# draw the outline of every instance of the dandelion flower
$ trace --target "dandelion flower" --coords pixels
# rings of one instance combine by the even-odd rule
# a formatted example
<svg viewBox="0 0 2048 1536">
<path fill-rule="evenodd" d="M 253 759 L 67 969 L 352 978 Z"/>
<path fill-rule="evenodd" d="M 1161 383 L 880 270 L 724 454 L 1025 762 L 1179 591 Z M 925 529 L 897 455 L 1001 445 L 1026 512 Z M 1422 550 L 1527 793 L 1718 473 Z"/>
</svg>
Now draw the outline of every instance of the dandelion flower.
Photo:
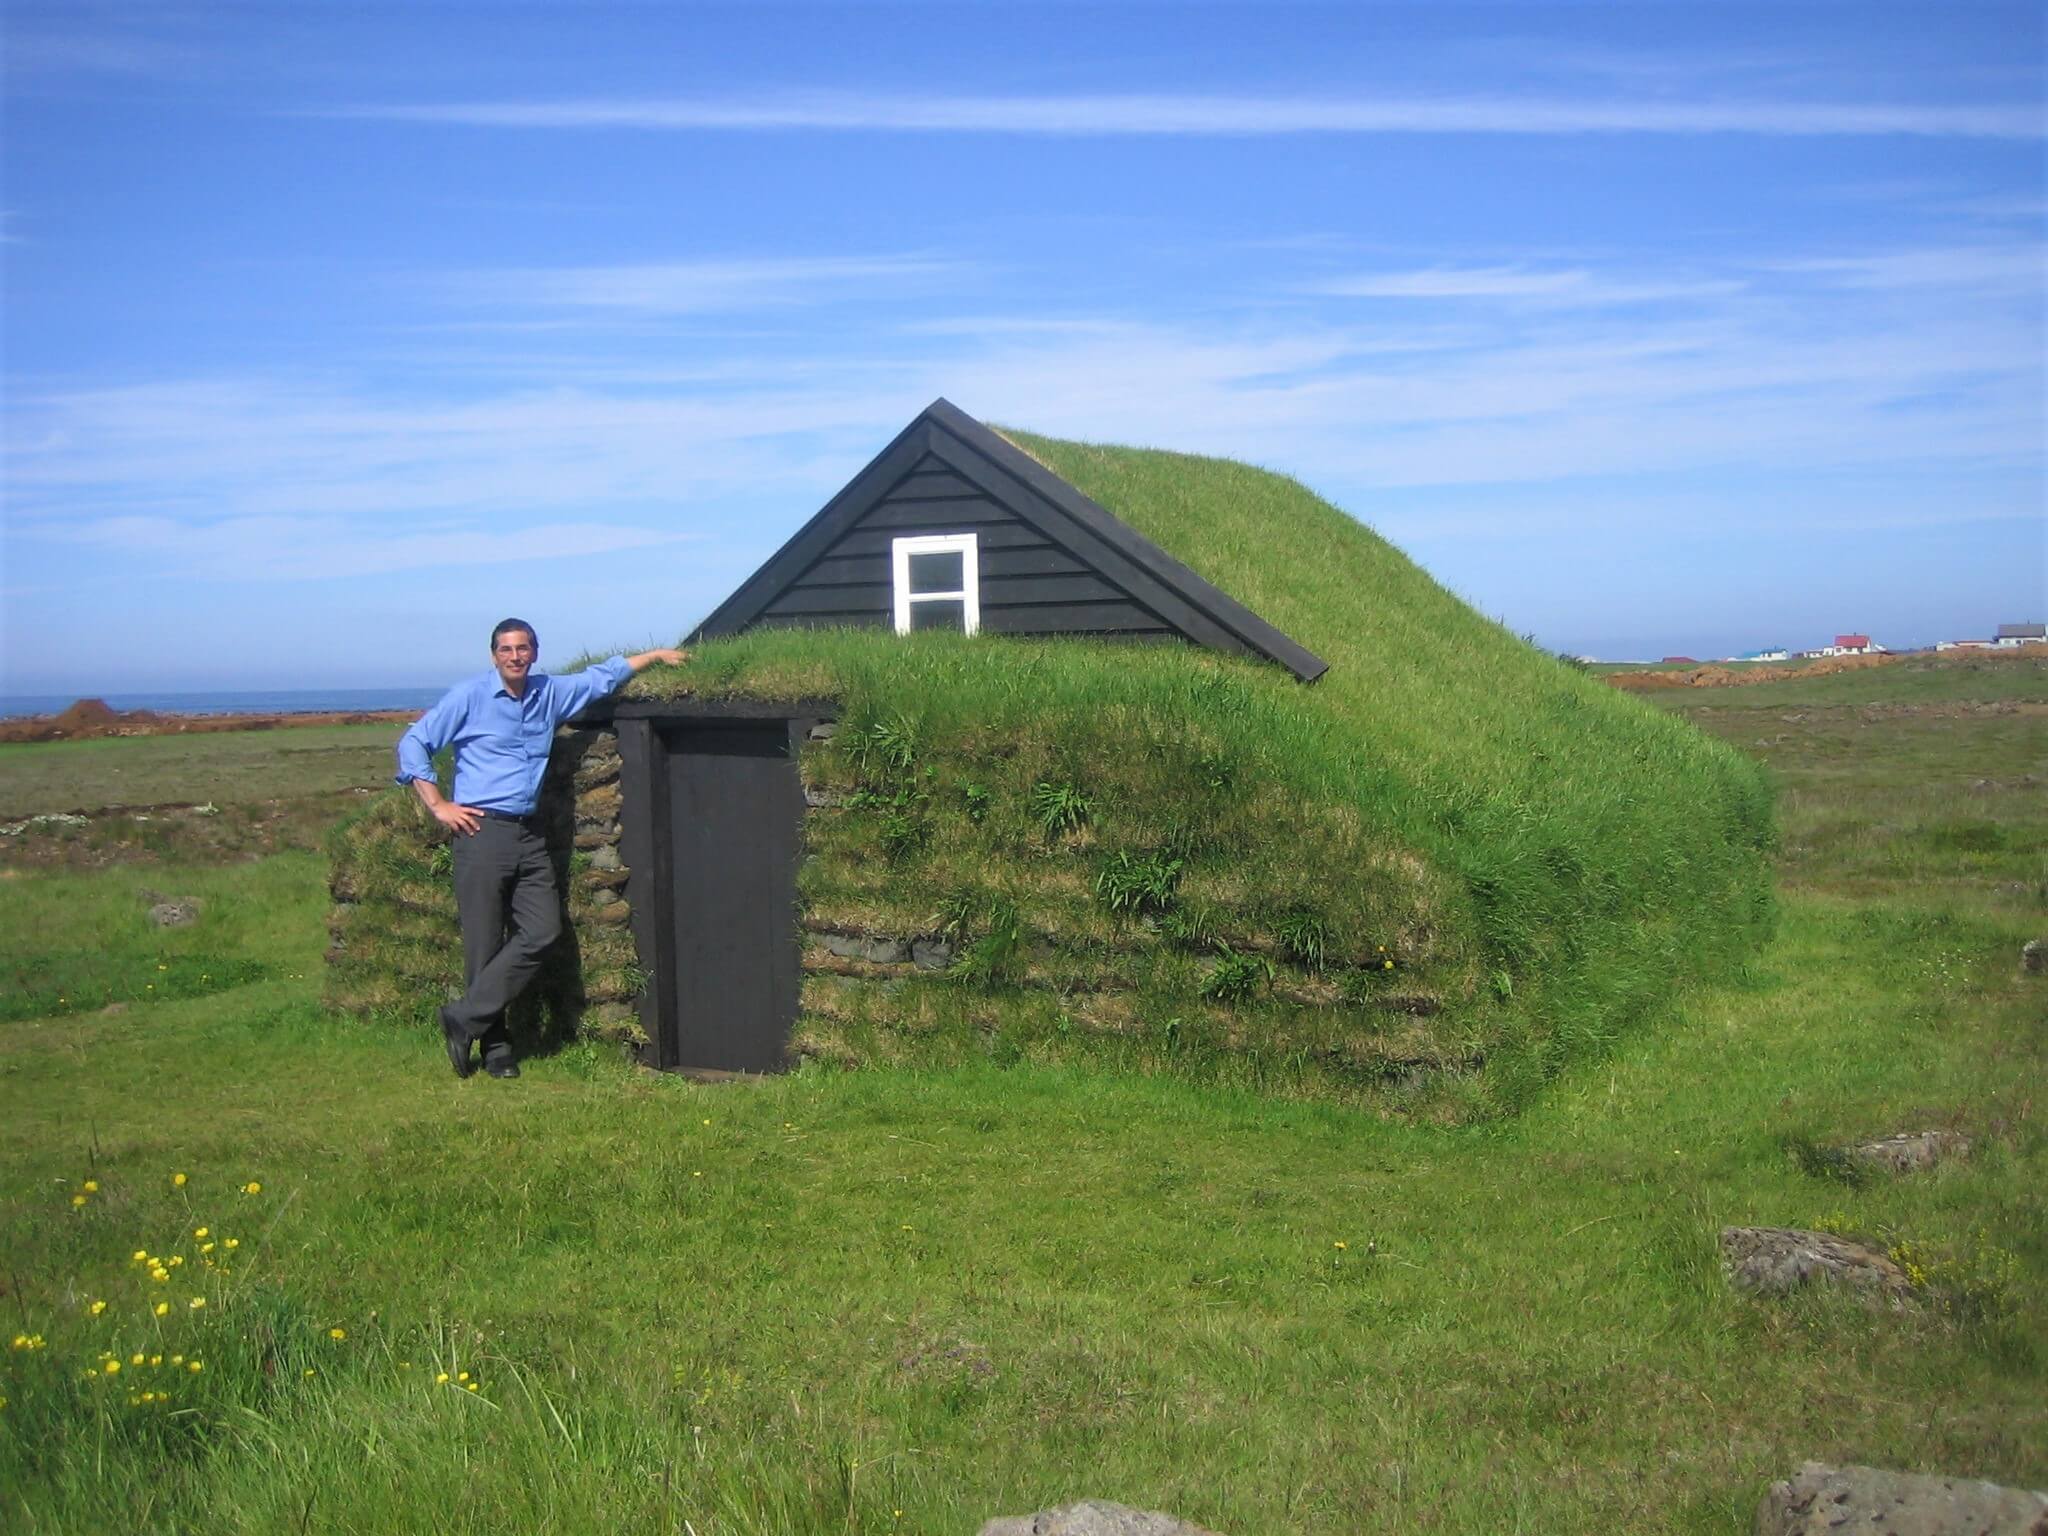
<svg viewBox="0 0 2048 1536">
<path fill-rule="evenodd" d="M 184 1257 L 181 1255 L 172 1255 L 165 1261 L 168 1266 L 172 1268 L 181 1266 L 184 1262 Z"/>
<path fill-rule="evenodd" d="M 130 1364 L 134 1366 L 142 1366 L 145 1362 L 146 1357 L 143 1353 L 137 1352 L 131 1357 Z"/>
<path fill-rule="evenodd" d="M 712 1123 L 711 1119 L 706 1118 L 701 1122 L 705 1126 L 710 1126 Z"/>
<path fill-rule="evenodd" d="M 1383 969 L 1388 970 L 1392 970 L 1394 967 L 1394 963 L 1390 958 L 1383 963 Z"/>
<path fill-rule="evenodd" d="M 167 1315 L 169 1311 L 169 1306 L 168 1302 L 160 1302 L 155 1305 L 154 1314 L 160 1317 Z"/>
<path fill-rule="evenodd" d="M 150 1256 L 146 1249 L 137 1249 L 132 1256 L 132 1261 L 138 1263 L 148 1262 Z"/>
<path fill-rule="evenodd" d="M 191 1373 L 200 1373 L 203 1369 L 203 1362 L 195 1357 L 187 1363 L 186 1369 Z"/>
<path fill-rule="evenodd" d="M 347 1336 L 345 1328 L 337 1326 L 330 1328 L 329 1333 L 330 1339 L 337 1341 L 345 1340 Z"/>
<path fill-rule="evenodd" d="M 201 1245 L 201 1250 L 202 1254 L 209 1254 L 215 1249 L 216 1244 L 210 1241 Z"/>
<path fill-rule="evenodd" d="M 173 1366 L 183 1365 L 185 1357 L 181 1354 L 174 1354 L 170 1357 L 170 1361 Z"/>
<path fill-rule="evenodd" d="M 179 1171 L 172 1174 L 172 1182 L 174 1187 L 183 1187 L 188 1181 L 188 1176 L 185 1172 Z"/>
<path fill-rule="evenodd" d="M 108 1304 L 104 1299 L 95 1299 L 88 1309 L 91 1315 L 97 1317 L 104 1313 Z"/>
<path fill-rule="evenodd" d="M 229 1251 L 233 1251 L 239 1247 L 239 1239 L 230 1237 L 223 1240 L 223 1247 Z"/>
<path fill-rule="evenodd" d="M 81 1193 L 71 1197 L 71 1204 L 75 1207 L 83 1207 L 87 1202 L 88 1198 L 85 1194 Z"/>
<path fill-rule="evenodd" d="M 473 1381 L 466 1384 L 466 1390 L 472 1393 L 479 1391 L 479 1384 Z"/>
<path fill-rule="evenodd" d="M 257 1181 L 250 1181 L 243 1188 L 244 1193 L 250 1195 L 259 1195 L 262 1191 L 262 1185 Z"/>
<path fill-rule="evenodd" d="M 308 1367 L 303 1370 L 303 1376 L 309 1378 L 317 1374 L 317 1368 Z"/>
<path fill-rule="evenodd" d="M 153 1368 L 161 1367 L 164 1357 L 160 1354 L 150 1356 L 148 1364 Z"/>
<path fill-rule="evenodd" d="M 84 1191 L 88 1194 L 93 1194 L 99 1192 L 99 1186 L 98 1181 L 91 1179 L 87 1179 L 81 1186 Z"/>
<path fill-rule="evenodd" d="M 436 1384 L 447 1384 L 451 1379 L 448 1373 L 442 1372 L 437 1374 L 436 1379 Z"/>
<path fill-rule="evenodd" d="M 1339 1240 L 1334 1243 L 1335 1249 L 1342 1251 L 1348 1248 L 1347 1242 Z"/>
<path fill-rule="evenodd" d="M 152 1280 L 158 1283 L 166 1283 L 169 1278 L 169 1271 L 160 1265 L 152 1266 L 151 1275 Z"/>
<path fill-rule="evenodd" d="M 206 1299 L 202 1296 L 195 1296 L 190 1299 L 189 1306 L 191 1310 L 198 1310 L 203 1309 L 206 1305 Z"/>
<path fill-rule="evenodd" d="M 457 1372 L 456 1379 L 459 1383 L 467 1383 L 470 1379 L 470 1374 L 466 1371 Z"/>
<path fill-rule="evenodd" d="M 117 1360 L 107 1360 L 103 1367 L 104 1373 L 111 1376 L 117 1374 L 121 1368 L 121 1362 Z"/>
<path fill-rule="evenodd" d="M 201 1226 L 194 1229 L 193 1235 L 197 1239 L 206 1239 L 209 1235 L 209 1227 Z"/>
</svg>

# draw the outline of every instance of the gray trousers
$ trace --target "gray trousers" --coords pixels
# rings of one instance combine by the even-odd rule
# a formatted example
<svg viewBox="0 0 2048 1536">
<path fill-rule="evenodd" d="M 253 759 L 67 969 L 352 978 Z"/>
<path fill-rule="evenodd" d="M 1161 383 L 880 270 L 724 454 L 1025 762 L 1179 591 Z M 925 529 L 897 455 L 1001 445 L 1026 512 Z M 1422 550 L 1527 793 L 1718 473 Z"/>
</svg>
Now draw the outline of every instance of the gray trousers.
<svg viewBox="0 0 2048 1536">
<path fill-rule="evenodd" d="M 553 867 L 541 834 L 518 822 L 486 816 L 473 836 L 456 835 L 453 845 L 454 883 L 464 951 L 465 995 L 447 1009 L 452 1020 L 473 1041 L 482 1041 L 486 1062 L 511 1057 L 510 1039 L 505 1027 L 505 1010 L 537 973 L 543 952 L 560 936 L 563 918 Z"/>
</svg>

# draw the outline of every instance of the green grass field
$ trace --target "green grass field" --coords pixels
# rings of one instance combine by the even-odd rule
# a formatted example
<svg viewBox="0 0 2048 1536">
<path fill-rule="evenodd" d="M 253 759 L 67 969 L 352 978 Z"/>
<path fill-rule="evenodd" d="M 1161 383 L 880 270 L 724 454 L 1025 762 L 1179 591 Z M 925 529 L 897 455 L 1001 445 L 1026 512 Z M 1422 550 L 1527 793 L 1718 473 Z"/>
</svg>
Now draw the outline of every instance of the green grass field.
<svg viewBox="0 0 2048 1536">
<path fill-rule="evenodd" d="M 2048 979 L 2018 974 L 2019 945 L 2048 929 L 2038 714 L 1973 708 L 1968 672 L 1925 697 L 1782 709 L 1772 687 L 1655 697 L 1768 765 L 1781 790 L 1781 914 L 1774 940 L 1751 964 L 1682 992 L 1602 1058 L 1569 1068 L 1515 1118 L 1452 1131 L 1176 1080 L 1016 1062 L 939 1070 L 813 1071 L 716 1088 L 640 1073 L 587 1046 L 531 1063 L 518 1083 L 452 1079 L 436 1040 L 326 1013 L 318 1003 L 325 864 L 299 851 L 229 867 L 167 845 L 152 863 L 78 872 L 10 866 L 0 884 L 10 996 L 77 973 L 146 993 L 113 1012 L 22 1009 L 0 1027 L 0 1298 L 20 1339 L 0 1369 L 0 1524 L 10 1530 L 972 1532 L 982 1519 L 1091 1495 L 1164 1508 L 1224 1532 L 1744 1531 L 1763 1485 L 1811 1457 L 2048 1485 L 2048 1150 L 2041 1127 Z M 1931 1279 L 1898 1315 L 1822 1295 L 1774 1305 L 1732 1295 L 1717 1276 L 1715 1231 L 1730 1223 L 1822 1225 L 1912 1249 Z M 1849 1184 L 1806 1173 L 1788 1147 L 1938 1125 L 1970 1131 L 1978 1155 L 1925 1177 Z M 249 964 L 245 980 L 148 999 L 155 965 Z M 143 890 L 201 897 L 202 923 L 166 936 L 147 926 Z"/>
</svg>

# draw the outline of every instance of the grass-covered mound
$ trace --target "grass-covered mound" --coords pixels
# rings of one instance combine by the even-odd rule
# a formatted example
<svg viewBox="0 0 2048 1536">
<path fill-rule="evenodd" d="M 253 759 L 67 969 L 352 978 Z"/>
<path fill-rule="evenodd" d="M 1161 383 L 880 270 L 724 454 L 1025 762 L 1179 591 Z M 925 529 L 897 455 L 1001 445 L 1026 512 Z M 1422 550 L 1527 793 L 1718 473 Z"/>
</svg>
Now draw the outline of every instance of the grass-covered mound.
<svg viewBox="0 0 2048 1536">
<path fill-rule="evenodd" d="M 1389 1094 L 1463 1112 L 1512 1107 L 1543 1079 L 1636 1021 L 1681 980 L 1733 962 L 1759 940 L 1769 917 L 1770 796 L 1759 772 L 1729 749 L 1545 655 L 1471 611 L 1375 534 L 1291 480 L 1232 462 L 1018 436 L 1014 440 L 1081 490 L 1332 664 L 1312 687 L 1275 668 L 1180 647 L 920 634 L 765 631 L 702 646 L 688 668 L 643 676 L 636 693 L 839 697 L 841 732 L 806 756 L 806 780 L 835 808 L 812 814 L 801 889 L 811 935 L 800 1052 L 850 1062 L 1085 1054 L 1312 1093 Z M 951 943 L 948 969 L 907 974 L 822 939 L 928 935 Z"/>
</svg>

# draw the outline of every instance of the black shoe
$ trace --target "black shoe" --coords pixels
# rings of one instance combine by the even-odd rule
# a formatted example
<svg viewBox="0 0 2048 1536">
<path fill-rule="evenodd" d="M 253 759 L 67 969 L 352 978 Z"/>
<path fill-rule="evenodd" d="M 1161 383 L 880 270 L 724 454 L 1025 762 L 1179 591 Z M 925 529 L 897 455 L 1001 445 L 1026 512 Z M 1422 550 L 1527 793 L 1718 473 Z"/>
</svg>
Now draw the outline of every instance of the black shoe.
<svg viewBox="0 0 2048 1536">
<path fill-rule="evenodd" d="M 450 1061 L 457 1078 L 466 1078 L 471 1075 L 474 1069 L 471 1058 L 471 1044 L 468 1037 L 453 1020 L 446 1006 L 439 1009 L 439 1016 Z"/>
<path fill-rule="evenodd" d="M 488 1075 L 498 1079 L 513 1079 L 520 1076 L 520 1070 L 515 1061 L 509 1058 L 487 1059 L 484 1068 Z"/>
</svg>

